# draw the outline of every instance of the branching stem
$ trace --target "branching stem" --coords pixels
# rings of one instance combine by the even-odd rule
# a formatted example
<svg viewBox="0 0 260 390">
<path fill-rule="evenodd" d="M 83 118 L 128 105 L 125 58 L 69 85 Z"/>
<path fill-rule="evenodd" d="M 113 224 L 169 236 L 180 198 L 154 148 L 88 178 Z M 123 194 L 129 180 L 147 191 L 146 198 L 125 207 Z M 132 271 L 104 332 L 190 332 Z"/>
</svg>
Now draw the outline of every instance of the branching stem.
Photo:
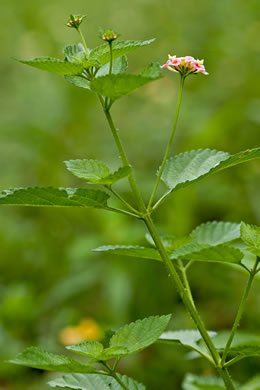
<svg viewBox="0 0 260 390">
<path fill-rule="evenodd" d="M 147 228 L 153 239 L 159 253 L 166 268 L 167 273 L 176 287 L 181 297 L 186 308 L 200 333 L 203 340 L 212 358 L 214 365 L 225 384 L 227 390 L 236 390 L 226 367 L 221 367 L 221 358 L 211 338 L 208 333 L 202 320 L 196 308 L 179 275 L 166 250 L 158 233 L 150 214 L 151 210 L 146 208 L 146 207 L 132 171 L 128 177 L 129 183 L 140 211 L 140 216 L 145 223 Z M 121 158 L 123 165 L 130 166 L 126 153 L 120 139 L 119 134 L 112 119 L 109 109 L 105 105 L 103 98 L 99 95 L 99 99 L 101 103 L 107 120 Z M 170 148 L 177 123 L 179 109 L 184 80 L 182 78 L 177 108 L 177 118 L 175 117 L 174 125 L 171 140 L 168 145 L 165 156 L 163 160 L 164 167 Z M 114 378 L 119 382 L 120 378 L 115 374 Z M 124 389 L 128 390 L 125 386 L 121 380 L 121 385 Z M 151 206 L 157 187 L 156 188 L 150 204 Z M 162 173 L 163 167 L 160 172 Z"/>
<path fill-rule="evenodd" d="M 253 281 L 256 274 L 259 261 L 258 258 L 255 263 L 254 267 L 252 271 L 250 271 L 250 274 L 245 290 L 241 301 L 239 307 L 233 326 L 226 345 L 222 356 L 222 360 L 221 361 L 223 365 L 225 364 L 228 353 L 238 327 L 245 309 L 246 304 L 247 300 Z"/>
<path fill-rule="evenodd" d="M 124 390 L 130 390 L 129 388 L 121 379 L 116 373 L 114 368 L 111 368 L 106 362 L 102 362 L 103 366 L 104 365 L 108 372 L 108 374 L 116 380 Z"/>
</svg>

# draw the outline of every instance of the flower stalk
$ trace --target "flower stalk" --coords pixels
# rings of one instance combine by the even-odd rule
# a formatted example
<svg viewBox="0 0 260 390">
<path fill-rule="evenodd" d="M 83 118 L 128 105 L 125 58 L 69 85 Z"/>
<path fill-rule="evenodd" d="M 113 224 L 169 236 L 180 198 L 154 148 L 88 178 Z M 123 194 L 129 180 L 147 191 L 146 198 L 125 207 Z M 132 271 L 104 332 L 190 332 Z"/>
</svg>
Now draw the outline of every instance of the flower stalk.
<svg viewBox="0 0 260 390">
<path fill-rule="evenodd" d="M 164 157 L 159 170 L 154 188 L 148 204 L 148 210 L 150 211 L 152 207 L 152 204 L 158 188 L 163 171 L 168 157 L 171 149 L 176 129 L 179 116 L 180 109 L 182 97 L 185 78 L 185 76 L 181 75 L 179 89 L 177 102 L 175 114 L 172 131 L 170 136 L 164 156 Z"/>
</svg>

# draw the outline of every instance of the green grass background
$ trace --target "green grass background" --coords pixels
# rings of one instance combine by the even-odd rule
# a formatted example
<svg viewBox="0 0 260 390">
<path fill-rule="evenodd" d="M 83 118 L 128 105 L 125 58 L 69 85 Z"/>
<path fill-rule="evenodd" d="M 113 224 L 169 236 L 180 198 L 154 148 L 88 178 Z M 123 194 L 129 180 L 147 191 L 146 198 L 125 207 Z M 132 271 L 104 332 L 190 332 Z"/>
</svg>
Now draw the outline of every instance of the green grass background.
<svg viewBox="0 0 260 390">
<path fill-rule="evenodd" d="M 259 146 L 260 117 L 259 42 L 259 0 L 204 0 L 190 1 L 162 0 L 103 1 L 11 0 L 1 5 L 1 93 L 0 97 L 1 117 L 0 144 L 1 189 L 23 186 L 75 186 L 86 185 L 66 171 L 63 161 L 76 158 L 91 158 L 103 160 L 112 168 L 119 167 L 120 161 L 98 102 L 95 96 L 64 81 L 62 77 L 31 69 L 12 61 L 11 56 L 25 59 L 45 55 L 62 58 L 62 47 L 79 41 L 76 31 L 66 28 L 65 23 L 70 13 L 87 14 L 83 29 L 89 48 L 102 43 L 98 37 L 98 27 L 112 28 L 121 33 L 123 39 L 156 39 L 155 43 L 129 55 L 130 72 L 139 72 L 151 61 L 165 62 L 168 53 L 179 56 L 189 55 L 204 59 L 209 76 L 200 75 L 187 78 L 173 153 L 198 148 L 210 148 L 234 152 Z M 148 260 L 115 257 L 91 252 L 92 248 L 104 244 L 144 244 L 145 229 L 142 224 L 126 217 L 97 210 L 60 210 L 16 207 L 0 209 L 0 390 L 47 390 L 46 381 L 54 376 L 33 370 L 17 368 L 4 362 L 27 346 L 40 345 L 51 351 L 64 351 L 57 338 L 62 328 L 79 323 L 83 318 L 91 317 L 103 328 L 116 327 L 145 316 L 172 312 L 171 329 L 190 328 L 192 324 L 161 265 Z M 260 164 L 256 161 L 226 171 L 181 191 L 167 201 L 154 216 L 161 233 L 184 235 L 200 223 L 210 219 L 260 224 Z M 149 197 L 172 124 L 178 86 L 178 76 L 165 71 L 165 77 L 122 99 L 113 107 L 113 114 L 145 198 Z M 208 328 L 214 330 L 230 329 L 246 280 L 244 275 L 215 264 L 197 264 L 189 273 L 196 301 Z M 155 345 L 146 351 L 123 361 L 119 369 L 145 383 L 150 390 L 178 389 L 185 372 L 212 373 L 206 361 L 188 361 L 182 348 Z M 258 331 L 260 326 L 260 281 L 254 285 L 240 328 Z M 230 371 L 241 382 L 260 371 L 259 359 L 249 359 L 238 364 Z M 125 180 L 119 187 L 127 196 L 128 186 Z"/>
</svg>

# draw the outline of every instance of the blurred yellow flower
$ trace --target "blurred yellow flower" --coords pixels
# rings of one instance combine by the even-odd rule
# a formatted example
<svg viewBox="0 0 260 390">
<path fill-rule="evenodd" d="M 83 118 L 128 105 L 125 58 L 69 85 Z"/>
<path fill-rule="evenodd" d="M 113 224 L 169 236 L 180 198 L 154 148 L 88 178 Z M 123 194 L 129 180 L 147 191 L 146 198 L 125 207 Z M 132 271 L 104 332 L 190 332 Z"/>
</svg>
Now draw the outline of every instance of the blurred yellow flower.
<svg viewBox="0 0 260 390">
<path fill-rule="evenodd" d="M 76 326 L 67 327 L 61 330 L 59 337 L 60 342 L 64 345 L 71 345 L 80 343 L 87 340 L 99 340 L 102 338 L 103 334 L 102 330 L 95 320 L 89 318 L 85 318 Z"/>
</svg>

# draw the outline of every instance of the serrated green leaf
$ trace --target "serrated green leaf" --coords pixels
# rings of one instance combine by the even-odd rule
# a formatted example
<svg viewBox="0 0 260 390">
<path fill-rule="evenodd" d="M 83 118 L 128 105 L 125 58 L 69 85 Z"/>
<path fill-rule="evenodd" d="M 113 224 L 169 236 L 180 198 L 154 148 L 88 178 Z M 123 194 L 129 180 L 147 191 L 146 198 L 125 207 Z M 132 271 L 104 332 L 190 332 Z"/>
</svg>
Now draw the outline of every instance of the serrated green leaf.
<svg viewBox="0 0 260 390">
<path fill-rule="evenodd" d="M 84 160 L 75 160 L 65 161 L 65 164 L 68 170 L 76 176 L 83 179 L 87 180 L 91 183 L 95 184 L 99 184 L 110 185 L 128 176 L 131 171 L 131 167 L 127 166 L 121 167 L 116 171 L 112 173 L 110 172 L 108 167 L 104 163 L 100 161 L 83 159 Z"/>
<path fill-rule="evenodd" d="M 240 238 L 240 224 L 233 223 L 227 222 L 222 222 L 212 221 L 214 222 L 209 222 L 201 224 L 192 231 L 190 235 L 192 237 L 200 244 L 213 245 L 217 245 L 226 243 L 234 240 Z"/>
<path fill-rule="evenodd" d="M 67 388 L 71 389 L 86 390 L 122 390 L 121 386 L 114 378 L 96 374 L 90 374 L 86 375 L 78 374 L 72 375 L 66 375 L 61 378 L 58 378 L 48 383 L 52 387 Z M 128 388 L 130 390 L 145 390 L 145 386 L 133 379 L 124 375 L 117 374 L 122 381 Z"/>
<path fill-rule="evenodd" d="M 187 374 L 182 385 L 182 389 L 185 390 L 224 390 L 226 389 L 223 382 L 220 378 L 212 377 L 203 377 L 191 374 Z"/>
<path fill-rule="evenodd" d="M 100 342 L 96 341 L 86 341 L 79 344 L 68 346 L 66 348 L 72 351 L 80 354 L 86 356 L 93 358 L 98 358 L 102 353 L 104 349 L 103 345 Z"/>
<path fill-rule="evenodd" d="M 93 251 L 98 252 L 111 252 L 112 254 L 135 257 L 158 260 L 162 260 L 159 253 L 156 249 L 139 246 L 123 245 L 105 245 L 107 246 L 103 246 L 93 249 Z"/>
<path fill-rule="evenodd" d="M 71 350 L 76 353 L 86 356 L 90 357 L 92 359 L 88 362 L 91 364 L 97 361 L 104 361 L 116 358 L 119 358 L 128 355 L 128 351 L 127 348 L 123 347 L 111 347 L 104 349 L 103 345 L 101 343 L 94 341 L 87 341 L 82 343 L 66 347 L 67 349 Z"/>
<path fill-rule="evenodd" d="M 260 148 L 250 149 L 233 155 L 223 152 L 214 150 L 206 149 L 205 150 L 201 149 L 183 153 L 169 159 L 167 161 L 161 178 L 170 190 L 168 194 L 173 191 L 183 188 L 203 178 L 218 172 L 224 169 L 249 161 L 260 157 Z"/>
<path fill-rule="evenodd" d="M 127 355 L 138 352 L 146 348 L 155 342 L 160 336 L 166 328 L 171 317 L 171 315 L 165 315 L 163 316 L 154 316 L 146 318 L 142 320 L 138 320 L 125 326 L 121 328 L 114 334 L 110 340 L 110 347 L 125 347 L 128 351 Z"/>
<path fill-rule="evenodd" d="M 173 259 L 181 258 L 182 259 L 196 261 L 210 262 L 231 263 L 240 263 L 244 256 L 244 255 L 239 249 L 225 245 L 209 246 L 204 245 L 196 242 L 191 242 L 184 247 L 176 250 L 169 256 Z"/>
<path fill-rule="evenodd" d="M 100 360 L 104 361 L 110 359 L 122 357 L 128 355 L 129 353 L 128 349 L 125 347 L 119 346 L 115 346 L 117 347 L 109 347 L 105 349 L 101 357 L 100 355 Z"/>
<path fill-rule="evenodd" d="M 148 65 L 141 74 L 142 77 L 145 78 L 153 80 L 155 80 L 162 77 L 162 71 L 159 63 L 152 63 Z"/>
<path fill-rule="evenodd" d="M 196 330 L 181 330 L 177 331 L 167 331 L 162 334 L 158 340 L 158 342 L 169 344 L 171 345 L 178 344 L 195 351 L 205 356 L 205 350 L 201 349 L 198 343 L 202 338 L 200 333 Z M 209 336 L 212 337 L 216 336 L 216 332 L 208 332 Z"/>
<path fill-rule="evenodd" d="M 90 86 L 93 91 L 103 96 L 108 97 L 114 101 L 115 100 L 132 92 L 150 82 L 160 78 L 162 74 L 159 64 L 150 64 L 147 68 L 143 73 L 139 75 L 127 74 L 115 74 L 99 77 L 91 81 Z"/>
<path fill-rule="evenodd" d="M 64 76 L 64 79 L 70 83 L 76 86 L 77 87 L 88 89 L 90 90 L 90 81 L 85 78 L 86 77 L 80 76 Z"/>
<path fill-rule="evenodd" d="M 77 63 L 82 64 L 84 58 L 86 54 L 84 47 L 82 43 L 78 43 L 80 44 L 70 44 L 66 46 L 65 47 L 63 51 L 66 60 L 73 63 Z"/>
<path fill-rule="evenodd" d="M 129 166 L 122 166 L 124 167 L 120 167 L 119 169 L 105 177 L 99 180 L 98 184 L 109 185 L 110 185 L 124 178 L 128 177 L 131 172 L 131 167 Z"/>
<path fill-rule="evenodd" d="M 150 44 L 155 40 L 153 39 L 150 40 L 143 41 L 125 40 L 126 41 L 118 40 L 114 42 L 113 43 L 113 59 L 115 59 L 129 53 L 130 52 L 140 47 L 145 46 Z M 104 42 L 104 44 L 93 49 L 90 53 L 90 59 L 92 58 L 98 60 L 101 64 L 105 64 L 110 61 L 110 49 L 108 44 Z"/>
<path fill-rule="evenodd" d="M 109 175 L 110 174 L 110 170 L 109 169 L 103 162 L 96 160 L 80 159 L 82 160 L 78 159 L 77 160 L 73 160 L 65 161 L 66 168 L 77 177 L 83 179 L 85 179 L 91 182 L 97 182 L 101 179 Z"/>
<path fill-rule="evenodd" d="M 56 371 L 72 373 L 90 373 L 96 371 L 92 366 L 84 365 L 74 360 L 70 359 L 65 356 L 53 354 L 45 351 L 40 348 L 34 347 L 30 347 L 21 353 L 17 355 L 15 359 L 10 361 L 10 363 L 34 368 L 39 369 L 51 371 Z"/>
<path fill-rule="evenodd" d="M 242 390 L 260 390 L 260 375 L 258 375 L 256 376 L 251 379 L 239 389 Z"/>
<path fill-rule="evenodd" d="M 247 224 L 243 222 L 241 224 L 241 238 L 247 246 L 258 249 L 260 250 L 260 227 L 252 225 Z"/>
<path fill-rule="evenodd" d="M 107 202 L 109 195 L 105 192 L 98 190 L 79 188 L 67 188 L 35 187 L 29 188 L 20 188 L 3 191 L 0 192 L 0 205 L 32 206 L 63 207 L 82 207 L 107 208 Z"/>
<path fill-rule="evenodd" d="M 113 59 L 112 74 L 119 74 L 126 73 L 128 68 L 128 61 L 126 56 L 121 56 L 123 57 L 119 57 L 114 60 Z M 104 76 L 109 74 L 110 64 L 108 63 L 104 65 L 98 70 L 96 77 L 99 77 Z"/>
<path fill-rule="evenodd" d="M 64 61 L 59 59 L 48 57 L 40 57 L 29 60 L 16 60 L 19 62 L 23 64 L 31 66 L 41 70 L 61 75 L 79 75 L 81 74 L 83 70 L 83 66 L 81 64 L 72 62 Z"/>
</svg>

